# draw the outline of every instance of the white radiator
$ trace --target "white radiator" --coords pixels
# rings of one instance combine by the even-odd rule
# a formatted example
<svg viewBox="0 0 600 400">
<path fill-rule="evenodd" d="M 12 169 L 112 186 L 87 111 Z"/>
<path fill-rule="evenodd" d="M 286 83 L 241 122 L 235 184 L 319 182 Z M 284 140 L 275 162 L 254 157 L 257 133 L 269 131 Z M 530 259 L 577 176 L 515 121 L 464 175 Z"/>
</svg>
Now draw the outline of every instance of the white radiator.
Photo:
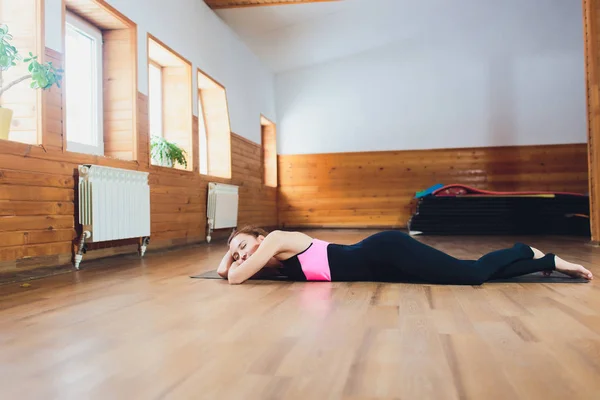
<svg viewBox="0 0 600 400">
<path fill-rule="evenodd" d="M 83 234 L 80 247 L 84 247 L 84 241 L 99 242 L 140 237 L 145 238 L 142 250 L 142 256 L 150 233 L 150 192 L 147 172 L 136 171 L 93 165 L 79 165 L 79 222 L 83 228 Z M 76 268 L 79 265 L 76 258 Z"/>
<path fill-rule="evenodd" d="M 237 227 L 239 196 L 239 186 L 210 182 L 208 186 L 207 213 L 207 220 L 208 228 L 207 241 L 210 242 L 212 229 L 233 228 Z"/>
</svg>

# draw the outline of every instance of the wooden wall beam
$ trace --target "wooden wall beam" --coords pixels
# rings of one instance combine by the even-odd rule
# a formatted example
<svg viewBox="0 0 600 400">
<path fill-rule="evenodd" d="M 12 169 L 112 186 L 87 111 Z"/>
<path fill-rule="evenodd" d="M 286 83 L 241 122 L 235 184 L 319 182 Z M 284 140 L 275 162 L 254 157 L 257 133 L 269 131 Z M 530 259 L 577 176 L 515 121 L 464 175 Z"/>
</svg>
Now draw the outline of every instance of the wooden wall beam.
<svg viewBox="0 0 600 400">
<path fill-rule="evenodd" d="M 206 4 L 213 9 L 243 8 L 248 7 L 272 6 L 281 5 L 287 5 L 300 4 L 324 2 L 339 1 L 341 0 L 205 0 Z"/>
<path fill-rule="evenodd" d="M 600 240 L 600 64 L 599 60 L 600 54 L 600 0 L 583 0 L 585 55 L 588 126 L 588 163 L 590 206 L 590 217 L 592 242 L 598 244 Z"/>
</svg>

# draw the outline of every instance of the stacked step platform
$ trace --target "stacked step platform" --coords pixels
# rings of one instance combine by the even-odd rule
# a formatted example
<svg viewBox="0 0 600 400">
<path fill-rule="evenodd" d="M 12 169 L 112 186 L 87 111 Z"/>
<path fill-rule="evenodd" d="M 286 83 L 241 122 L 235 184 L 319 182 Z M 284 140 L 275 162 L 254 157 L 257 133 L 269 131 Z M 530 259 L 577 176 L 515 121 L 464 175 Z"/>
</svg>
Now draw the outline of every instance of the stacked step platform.
<svg viewBox="0 0 600 400">
<path fill-rule="evenodd" d="M 590 236 L 589 215 L 589 199 L 587 195 L 571 193 L 529 192 L 495 192 L 485 191 L 462 185 L 453 185 L 445 186 L 439 185 L 417 195 L 417 209 L 407 224 L 411 234 L 436 235 L 563 235 Z"/>
</svg>

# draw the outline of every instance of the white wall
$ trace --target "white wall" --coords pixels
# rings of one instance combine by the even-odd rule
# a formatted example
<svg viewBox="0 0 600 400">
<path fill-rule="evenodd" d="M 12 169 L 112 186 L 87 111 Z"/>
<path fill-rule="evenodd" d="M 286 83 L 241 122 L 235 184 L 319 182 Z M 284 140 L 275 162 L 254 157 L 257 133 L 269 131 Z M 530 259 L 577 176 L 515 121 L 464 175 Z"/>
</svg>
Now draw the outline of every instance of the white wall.
<svg viewBox="0 0 600 400">
<path fill-rule="evenodd" d="M 276 77 L 276 94 L 279 125 L 278 149 L 280 154 L 288 154 L 518 145 L 576 143 L 586 142 L 586 113 L 581 1 L 543 0 L 495 1 L 481 0 L 468 7 L 457 7 L 433 14 L 401 15 L 404 20 L 412 20 L 412 26 L 422 26 L 403 35 L 391 33 L 393 40 L 375 48 L 321 64 L 280 73 Z M 401 31 L 406 26 L 399 22 L 385 29 Z"/>
<path fill-rule="evenodd" d="M 147 34 L 149 32 L 193 63 L 194 78 L 193 87 L 197 85 L 195 72 L 198 67 L 225 86 L 227 91 L 231 126 L 232 131 L 257 143 L 261 143 L 260 122 L 260 113 L 272 120 L 276 120 L 274 98 L 274 78 L 272 73 L 262 65 L 258 59 L 202 0 L 108 0 L 108 2 L 138 25 L 138 91 L 148 94 L 148 78 L 146 46 Z M 46 46 L 62 53 L 61 26 L 61 0 L 45 0 L 45 17 Z M 198 98 L 194 95 L 194 115 L 198 115 Z"/>
</svg>

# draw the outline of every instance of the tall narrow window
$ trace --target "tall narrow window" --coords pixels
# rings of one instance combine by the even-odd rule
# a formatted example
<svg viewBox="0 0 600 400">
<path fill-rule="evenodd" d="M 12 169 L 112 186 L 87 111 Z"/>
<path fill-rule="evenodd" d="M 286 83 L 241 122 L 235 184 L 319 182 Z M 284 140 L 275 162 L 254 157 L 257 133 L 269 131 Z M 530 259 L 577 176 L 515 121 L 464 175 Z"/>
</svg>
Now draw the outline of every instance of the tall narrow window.
<svg viewBox="0 0 600 400">
<path fill-rule="evenodd" d="M 149 114 L 150 134 L 153 136 L 163 137 L 163 111 L 162 66 L 152 62 L 149 65 Z"/>
<path fill-rule="evenodd" d="M 226 92 L 223 86 L 198 69 L 198 83 L 200 107 L 200 111 L 204 122 L 205 134 L 203 139 L 200 131 L 200 163 L 206 163 L 206 170 L 208 175 L 223 178 L 231 178 L 231 133 Z"/>
<path fill-rule="evenodd" d="M 263 181 L 266 186 L 276 187 L 278 178 L 277 174 L 278 172 L 276 146 L 276 128 L 275 124 L 263 116 L 261 116 L 262 155 L 263 161 Z"/>
<path fill-rule="evenodd" d="M 191 63 L 153 36 L 148 33 L 149 106 L 150 132 L 152 140 L 151 163 L 158 166 L 171 167 L 193 171 L 193 161 L 192 156 L 194 152 L 192 148 L 193 138 L 192 89 Z M 183 157 L 172 157 L 173 153 Z"/>
<path fill-rule="evenodd" d="M 66 117 L 67 150 L 100 155 L 104 154 L 103 135 L 103 109 L 102 86 L 102 34 L 99 29 L 74 14 L 67 12 L 66 16 L 65 61 L 65 75 L 69 81 L 66 87 Z"/>
</svg>

